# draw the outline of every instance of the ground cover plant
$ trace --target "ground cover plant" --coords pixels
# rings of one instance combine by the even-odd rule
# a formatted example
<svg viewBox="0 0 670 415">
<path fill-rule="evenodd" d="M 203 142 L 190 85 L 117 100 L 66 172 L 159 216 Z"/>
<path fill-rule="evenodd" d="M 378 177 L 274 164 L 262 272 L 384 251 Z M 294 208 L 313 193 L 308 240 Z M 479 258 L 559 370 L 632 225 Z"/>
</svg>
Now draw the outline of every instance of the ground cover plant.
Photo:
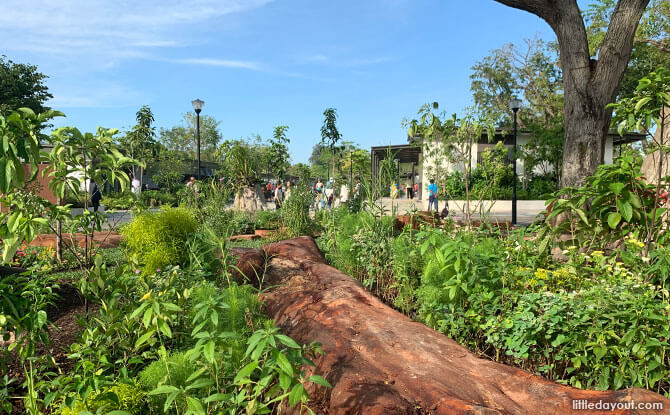
<svg viewBox="0 0 670 415">
<path fill-rule="evenodd" d="M 540 374 L 550 379 L 577 387 L 604 390 L 638 386 L 670 396 L 670 360 L 670 302 L 668 287 L 667 237 L 660 223 L 651 221 L 655 197 L 652 186 L 641 184 L 639 170 L 641 164 L 625 154 L 611 166 L 602 166 L 584 186 L 574 188 L 570 198 L 557 200 L 552 217 L 561 213 L 568 218 L 558 228 L 548 222 L 523 229 L 502 232 L 485 224 L 476 229 L 448 222 L 437 228 L 424 224 L 421 230 L 394 228 L 392 217 L 371 214 L 369 210 L 350 215 L 343 208 L 323 217 L 322 225 L 326 228 L 318 243 L 331 264 L 353 276 L 387 303 L 449 336 L 478 354 Z M 591 200 L 591 210 L 583 210 L 584 198 Z M 639 203 L 630 200 L 639 196 Z"/>
</svg>

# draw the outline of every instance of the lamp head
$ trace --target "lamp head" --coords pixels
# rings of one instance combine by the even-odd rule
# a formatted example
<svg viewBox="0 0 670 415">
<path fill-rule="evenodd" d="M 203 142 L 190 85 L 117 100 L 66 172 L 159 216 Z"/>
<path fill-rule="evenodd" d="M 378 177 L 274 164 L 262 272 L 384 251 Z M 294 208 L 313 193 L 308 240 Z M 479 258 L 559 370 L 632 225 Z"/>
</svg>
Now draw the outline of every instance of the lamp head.
<svg viewBox="0 0 670 415">
<path fill-rule="evenodd" d="M 204 105 L 204 101 L 200 100 L 201 99 L 197 99 L 192 101 L 192 105 L 196 113 L 199 114 L 201 111 Z"/>
<path fill-rule="evenodd" d="M 521 108 L 522 102 L 522 101 L 515 96 L 513 96 L 509 104 L 510 109 L 514 112 L 516 112 Z"/>
</svg>

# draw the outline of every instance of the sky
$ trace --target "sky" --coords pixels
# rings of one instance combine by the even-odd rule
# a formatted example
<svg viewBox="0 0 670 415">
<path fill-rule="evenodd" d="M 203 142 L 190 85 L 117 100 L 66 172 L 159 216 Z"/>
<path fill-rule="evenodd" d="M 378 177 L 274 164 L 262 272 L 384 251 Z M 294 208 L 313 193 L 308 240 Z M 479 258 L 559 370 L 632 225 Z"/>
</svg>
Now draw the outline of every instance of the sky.
<svg viewBox="0 0 670 415">
<path fill-rule="evenodd" d="M 313 146 L 319 141 L 324 109 L 331 107 L 338 109 L 338 128 L 344 140 L 356 142 L 362 147 L 405 143 L 407 135 L 401 121 L 414 117 L 422 104 L 436 101 L 449 113 L 459 113 L 472 102 L 470 82 L 471 67 L 493 50 L 507 43 L 521 44 L 527 38 L 555 39 L 547 23 L 531 14 L 504 6 L 492 0 L 353 0 L 318 1 L 310 0 L 56 0 L 1 0 L 0 5 L 0 53 L 16 62 L 33 64 L 50 77 L 46 83 L 54 97 L 48 104 L 68 116 L 55 122 L 56 126 L 74 126 L 83 131 L 94 131 L 98 127 L 127 129 L 135 123 L 135 112 L 143 105 L 149 105 L 155 116 L 157 129 L 179 125 L 195 98 L 206 101 L 202 112 L 218 119 L 224 139 L 246 138 L 256 134 L 269 138 L 275 125 L 288 125 L 292 162 L 307 162 Z"/>
</svg>

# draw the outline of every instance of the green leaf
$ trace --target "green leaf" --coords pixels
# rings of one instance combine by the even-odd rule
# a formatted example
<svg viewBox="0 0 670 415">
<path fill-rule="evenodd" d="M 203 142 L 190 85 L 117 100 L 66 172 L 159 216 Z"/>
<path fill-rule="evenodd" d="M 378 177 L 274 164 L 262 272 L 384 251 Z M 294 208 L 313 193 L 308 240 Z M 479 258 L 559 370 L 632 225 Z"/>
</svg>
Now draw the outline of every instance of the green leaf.
<svg viewBox="0 0 670 415">
<path fill-rule="evenodd" d="M 623 183 L 617 182 L 615 183 L 610 183 L 608 187 L 611 190 L 616 194 L 614 195 L 620 195 L 624 188 L 625 188 L 625 184 Z"/>
<path fill-rule="evenodd" d="M 205 358 L 206 358 L 208 362 L 212 363 L 214 360 L 214 358 L 215 344 L 213 340 L 210 340 L 204 347 L 203 351 L 204 351 Z"/>
<path fill-rule="evenodd" d="M 332 388 L 331 384 L 324 378 L 318 375 L 314 375 L 307 378 L 307 381 L 310 381 L 317 384 L 325 387 Z"/>
<path fill-rule="evenodd" d="M 629 223 L 632 217 L 633 211 L 632 205 L 628 202 L 625 202 L 620 199 L 616 201 L 616 203 L 622 217 Z"/>
<path fill-rule="evenodd" d="M 156 388 L 148 393 L 148 395 L 155 395 L 172 393 L 177 392 L 181 392 L 179 391 L 181 390 L 174 386 L 168 385 L 161 385 Z"/>
<path fill-rule="evenodd" d="M 248 364 L 238 372 L 233 381 L 234 384 L 239 384 L 239 382 L 243 379 L 248 378 L 249 375 L 258 367 L 259 363 L 258 361 L 255 361 Z"/>
<path fill-rule="evenodd" d="M 299 383 L 294 386 L 289 395 L 289 405 L 292 407 L 296 405 L 297 403 L 301 401 L 305 392 L 302 384 Z"/>
<path fill-rule="evenodd" d="M 288 360 L 285 355 L 278 351 L 276 353 L 276 360 L 278 365 L 282 371 L 286 372 L 289 376 L 293 376 L 293 368 L 291 364 Z"/>
<path fill-rule="evenodd" d="M 277 334 L 275 337 L 283 344 L 288 347 L 296 349 L 300 349 L 300 345 L 291 338 L 285 335 L 281 334 Z"/>
<path fill-rule="evenodd" d="M 135 345 L 135 349 L 137 349 L 150 339 L 155 333 L 156 329 L 151 329 L 140 337 L 136 342 Z"/>
<path fill-rule="evenodd" d="M 47 315 L 46 311 L 42 310 L 39 310 L 37 314 L 37 323 L 38 328 L 41 328 L 46 323 L 47 319 Z"/>
<path fill-rule="evenodd" d="M 608 215 L 608 217 L 607 221 L 610 228 L 615 229 L 621 220 L 621 216 L 622 215 L 617 212 L 613 212 Z"/>
<path fill-rule="evenodd" d="M 166 322 L 165 320 L 158 320 L 158 326 L 160 330 L 166 337 L 171 338 L 172 338 L 172 332 L 169 326 Z"/>
</svg>

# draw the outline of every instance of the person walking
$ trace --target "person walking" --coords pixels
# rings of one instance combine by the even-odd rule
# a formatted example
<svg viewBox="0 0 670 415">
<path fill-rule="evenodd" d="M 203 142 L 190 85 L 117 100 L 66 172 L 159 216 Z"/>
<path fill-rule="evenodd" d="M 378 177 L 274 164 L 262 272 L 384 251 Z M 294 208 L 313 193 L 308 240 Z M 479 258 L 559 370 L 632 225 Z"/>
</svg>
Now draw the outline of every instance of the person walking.
<svg viewBox="0 0 670 415">
<path fill-rule="evenodd" d="M 290 197 L 292 189 L 291 186 L 291 182 L 289 181 L 286 182 L 286 187 L 284 193 L 284 200 L 286 200 Z"/>
<path fill-rule="evenodd" d="M 398 196 L 398 185 L 395 183 L 393 183 L 390 188 L 390 197 L 395 200 Z"/>
<path fill-rule="evenodd" d="M 429 202 L 428 211 L 431 211 L 431 208 L 434 202 L 435 208 L 435 212 L 438 212 L 439 207 L 438 206 L 438 194 L 439 190 L 438 186 L 434 183 L 434 179 L 430 179 L 430 184 L 429 184 L 427 189 L 429 194 Z"/>
<path fill-rule="evenodd" d="M 281 183 L 280 181 L 276 186 L 276 187 L 274 191 L 274 197 L 275 209 L 278 210 L 280 209 L 283 201 L 284 196 Z"/>
<path fill-rule="evenodd" d="M 320 178 L 317 178 L 317 183 L 315 184 L 314 189 L 316 193 L 316 210 L 322 209 L 324 208 L 323 191 L 324 186 Z"/>
<path fill-rule="evenodd" d="M 324 195 L 327 205 L 329 209 L 332 209 L 332 207 L 334 199 L 334 189 L 335 183 L 333 178 L 331 177 L 329 181 L 327 181 L 327 182 L 324 189 Z"/>
<path fill-rule="evenodd" d="M 98 183 L 93 182 L 91 192 L 91 203 L 95 212 L 97 212 L 99 208 L 100 204 L 100 202 L 102 199 L 102 195 L 100 189 L 97 184 Z"/>
</svg>

